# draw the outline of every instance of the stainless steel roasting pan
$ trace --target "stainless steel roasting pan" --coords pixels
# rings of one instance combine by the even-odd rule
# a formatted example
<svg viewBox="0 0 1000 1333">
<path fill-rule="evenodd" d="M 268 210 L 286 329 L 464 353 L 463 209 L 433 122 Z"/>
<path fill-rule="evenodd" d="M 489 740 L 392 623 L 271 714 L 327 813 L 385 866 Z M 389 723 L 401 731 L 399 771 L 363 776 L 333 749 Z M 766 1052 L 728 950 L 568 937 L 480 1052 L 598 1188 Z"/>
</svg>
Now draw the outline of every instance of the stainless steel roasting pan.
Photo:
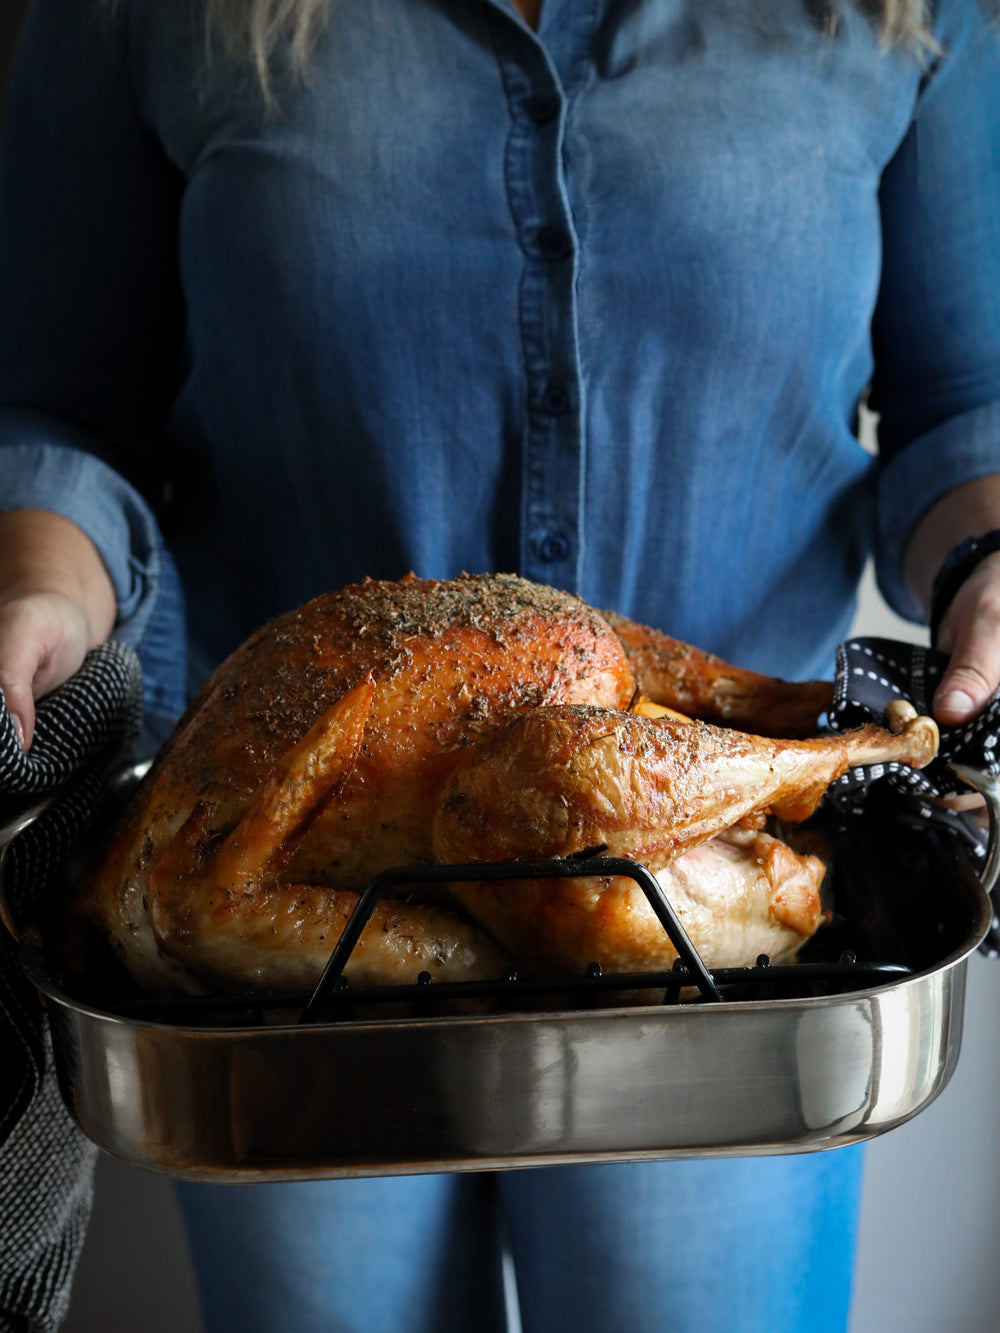
<svg viewBox="0 0 1000 1333">
<path fill-rule="evenodd" d="M 79 1125 L 102 1148 L 134 1164 L 186 1179 L 251 1182 L 524 1167 L 548 1164 L 814 1151 L 867 1139 L 904 1122 L 933 1100 L 951 1078 L 960 1050 L 967 958 L 983 938 L 993 914 L 984 882 L 997 874 L 997 793 L 988 783 L 992 834 L 988 868 L 979 879 L 950 835 L 914 830 L 867 808 L 834 849 L 833 919 L 806 948 L 802 969 L 761 966 L 738 973 L 716 975 L 722 1000 L 699 996 L 689 970 L 644 979 L 639 994 L 626 993 L 594 970 L 580 985 L 520 990 L 510 977 L 484 1012 L 441 1012 L 438 985 L 386 1007 L 373 996 L 341 991 L 309 1024 L 299 1021 L 301 1009 L 245 1008 L 239 999 L 199 1009 L 156 1010 L 121 1001 L 110 982 L 97 992 L 66 981 L 54 932 L 33 928 L 22 942 L 23 963 L 46 1003 L 61 1088 Z"/>
</svg>

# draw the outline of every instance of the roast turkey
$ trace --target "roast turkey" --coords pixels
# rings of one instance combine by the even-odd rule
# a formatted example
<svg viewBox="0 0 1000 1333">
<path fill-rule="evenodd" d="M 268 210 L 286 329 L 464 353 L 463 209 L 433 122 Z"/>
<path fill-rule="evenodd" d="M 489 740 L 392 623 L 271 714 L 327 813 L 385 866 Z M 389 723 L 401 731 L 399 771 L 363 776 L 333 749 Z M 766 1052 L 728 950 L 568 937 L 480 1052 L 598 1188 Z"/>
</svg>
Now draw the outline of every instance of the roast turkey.
<svg viewBox="0 0 1000 1333">
<path fill-rule="evenodd" d="M 746 671 L 616 615 L 599 613 L 576 598 L 510 575 L 482 575 L 449 580 L 366 581 L 323 596 L 266 624 L 224 662 L 204 686 L 134 796 L 76 897 L 74 911 L 98 927 L 142 986 L 160 990 L 288 989 L 314 984 L 362 887 L 379 871 L 398 866 L 566 856 L 597 844 L 652 867 L 666 888 L 688 932 L 710 967 L 792 954 L 820 925 L 822 861 L 793 851 L 766 820 L 800 820 L 814 808 L 829 782 L 857 763 L 894 760 L 920 767 L 936 752 L 934 723 L 913 717 L 896 734 L 871 727 L 838 737 L 812 735 L 831 695 L 828 682 L 788 683 Z M 668 966 L 674 952 L 638 888 L 626 879 L 459 884 L 432 901 L 410 895 L 381 903 L 346 969 L 353 982 L 413 981 L 424 970 L 440 980 L 494 977 L 507 965 L 578 972 L 594 961 L 613 971 Z"/>
</svg>

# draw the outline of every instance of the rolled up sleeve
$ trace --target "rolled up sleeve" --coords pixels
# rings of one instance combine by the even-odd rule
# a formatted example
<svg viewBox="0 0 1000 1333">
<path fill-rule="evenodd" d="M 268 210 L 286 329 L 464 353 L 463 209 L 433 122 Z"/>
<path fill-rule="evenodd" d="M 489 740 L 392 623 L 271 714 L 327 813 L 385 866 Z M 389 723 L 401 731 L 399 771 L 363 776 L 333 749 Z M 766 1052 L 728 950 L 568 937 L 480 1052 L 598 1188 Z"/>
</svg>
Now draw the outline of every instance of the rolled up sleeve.
<svg viewBox="0 0 1000 1333">
<path fill-rule="evenodd" d="M 40 508 L 60 514 L 82 528 L 98 550 L 114 588 L 117 603 L 116 636 L 138 648 L 147 629 L 160 574 L 161 546 L 156 519 L 140 494 L 113 469 L 89 452 L 72 430 L 40 413 L 15 409 L 0 409 L 0 512 L 20 508 Z"/>
<path fill-rule="evenodd" d="M 869 403 L 880 416 L 876 567 L 881 592 L 899 614 L 920 622 L 924 613 L 904 585 L 901 567 L 907 541 L 920 517 L 946 492 L 963 483 L 1000 470 L 1000 28 L 990 22 L 978 0 L 944 0 L 937 9 L 935 34 L 941 51 L 929 59 L 912 125 L 882 178 L 883 278 L 873 328 L 875 371 Z"/>
</svg>

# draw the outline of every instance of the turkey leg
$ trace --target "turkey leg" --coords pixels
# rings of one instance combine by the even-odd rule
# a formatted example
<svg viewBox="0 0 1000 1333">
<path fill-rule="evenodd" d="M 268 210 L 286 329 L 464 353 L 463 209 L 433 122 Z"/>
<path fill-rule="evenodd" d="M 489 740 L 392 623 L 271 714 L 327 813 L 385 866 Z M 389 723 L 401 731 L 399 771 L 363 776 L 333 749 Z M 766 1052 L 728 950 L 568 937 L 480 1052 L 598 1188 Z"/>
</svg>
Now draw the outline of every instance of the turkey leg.
<svg viewBox="0 0 1000 1333">
<path fill-rule="evenodd" d="M 571 854 L 591 846 L 606 845 L 610 854 L 638 858 L 653 869 L 737 823 L 752 823 L 770 811 L 785 820 L 799 821 L 813 812 L 829 784 L 852 766 L 894 761 L 921 768 L 937 754 L 938 734 L 932 719 L 913 716 L 897 734 L 869 725 L 849 733 L 797 741 L 759 737 L 702 723 L 643 717 L 584 705 L 541 708 L 513 720 L 490 740 L 461 758 L 446 785 L 434 824 L 434 853 L 441 862 L 538 859 Z"/>
</svg>

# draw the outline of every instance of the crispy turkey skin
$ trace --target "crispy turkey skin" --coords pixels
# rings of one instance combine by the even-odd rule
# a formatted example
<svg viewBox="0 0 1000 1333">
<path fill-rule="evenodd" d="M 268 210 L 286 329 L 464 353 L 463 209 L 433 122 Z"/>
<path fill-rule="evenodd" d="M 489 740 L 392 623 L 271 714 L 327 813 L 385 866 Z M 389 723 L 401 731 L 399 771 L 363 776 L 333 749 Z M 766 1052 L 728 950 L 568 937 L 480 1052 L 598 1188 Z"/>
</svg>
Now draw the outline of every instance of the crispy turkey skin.
<svg viewBox="0 0 1000 1333">
<path fill-rule="evenodd" d="M 826 682 L 791 684 L 742 670 L 646 627 L 595 611 L 576 598 L 507 574 L 447 580 L 366 581 L 323 596 L 266 624 L 229 657 L 208 680 L 128 805 L 96 867 L 80 886 L 74 909 L 99 927 L 140 984 L 160 989 L 290 988 L 314 983 L 360 889 L 380 870 L 403 865 L 560 855 L 600 842 L 657 870 L 709 965 L 790 953 L 818 926 L 821 865 L 759 832 L 768 810 L 800 819 L 845 768 L 876 755 L 919 765 L 932 757 L 934 740 L 921 720 L 898 737 L 871 727 L 853 737 L 807 739 L 830 698 Z M 357 981 L 413 980 L 423 970 L 443 979 L 495 976 L 507 962 L 580 971 L 591 961 L 626 970 L 644 970 L 667 961 L 670 949 L 645 902 L 613 882 L 460 887 L 461 916 L 440 903 L 384 903 L 365 931 L 346 972 Z M 707 721 L 644 718 L 630 711 L 639 695 Z"/>
</svg>

